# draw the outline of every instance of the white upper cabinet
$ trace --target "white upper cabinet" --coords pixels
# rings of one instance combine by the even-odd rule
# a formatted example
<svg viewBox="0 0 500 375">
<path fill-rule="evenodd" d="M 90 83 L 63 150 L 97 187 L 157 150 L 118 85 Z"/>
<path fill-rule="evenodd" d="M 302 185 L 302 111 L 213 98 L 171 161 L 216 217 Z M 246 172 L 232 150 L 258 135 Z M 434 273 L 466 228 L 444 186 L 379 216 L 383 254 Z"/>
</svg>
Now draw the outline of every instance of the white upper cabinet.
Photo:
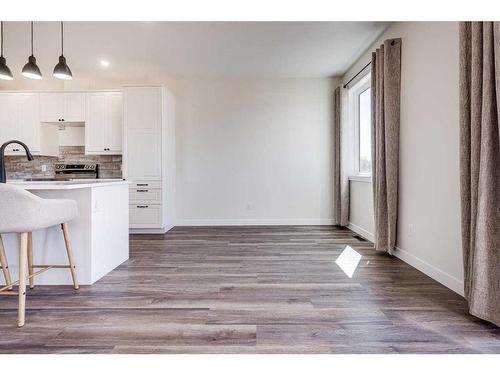
<svg viewBox="0 0 500 375">
<path fill-rule="evenodd" d="M 18 121 L 20 133 L 19 139 L 28 145 L 31 151 L 32 152 L 37 153 L 41 151 L 40 136 L 39 108 L 39 94 L 27 93 L 25 94 L 15 94 L 17 97 L 17 109 L 19 116 Z"/>
<path fill-rule="evenodd" d="M 15 94 L 5 93 L 0 93 L 0 145 L 7 141 L 19 138 L 19 133 L 18 120 L 19 116 L 17 102 L 17 97 Z M 9 153 L 19 145 L 12 145 L 7 146 L 6 153 Z"/>
<path fill-rule="evenodd" d="M 57 127 L 49 124 L 41 125 L 39 120 L 40 116 L 40 105 L 38 93 L 0 93 L 0 144 L 10 140 L 18 140 L 25 143 L 33 154 L 41 155 L 54 156 L 58 155 L 57 139 L 58 135 L 57 131 Z M 25 151 L 19 144 L 10 144 L 6 149 L 6 155 L 24 155 Z"/>
<path fill-rule="evenodd" d="M 85 122 L 85 93 L 63 93 L 59 92 L 57 93 L 40 93 L 40 122 L 59 122 L 63 121 L 70 122 Z"/>
<path fill-rule="evenodd" d="M 110 93 L 107 97 L 107 108 L 108 106 L 107 115 L 107 122 L 108 126 L 106 127 L 107 131 L 106 137 L 107 141 L 107 147 L 112 151 L 122 153 L 123 135 L 123 99 L 122 93 Z"/>
<path fill-rule="evenodd" d="M 67 122 L 85 122 L 85 93 L 64 93 L 64 105 L 63 120 Z"/>
<path fill-rule="evenodd" d="M 106 95 L 103 93 L 91 93 L 87 95 L 87 108 L 85 130 L 85 154 L 94 153 L 99 154 L 104 153 L 106 147 L 105 142 L 106 112 L 105 108 L 106 104 Z"/>
<path fill-rule="evenodd" d="M 87 94 L 87 98 L 85 132 L 85 150 L 86 154 L 121 154 L 122 150 L 122 127 L 123 122 L 122 115 L 123 111 L 122 96 L 121 92 L 99 92 L 97 93 L 91 93 Z"/>
<path fill-rule="evenodd" d="M 40 122 L 56 122 L 60 121 L 63 117 L 64 107 L 64 94 L 60 93 L 41 93 L 40 96 Z"/>
</svg>

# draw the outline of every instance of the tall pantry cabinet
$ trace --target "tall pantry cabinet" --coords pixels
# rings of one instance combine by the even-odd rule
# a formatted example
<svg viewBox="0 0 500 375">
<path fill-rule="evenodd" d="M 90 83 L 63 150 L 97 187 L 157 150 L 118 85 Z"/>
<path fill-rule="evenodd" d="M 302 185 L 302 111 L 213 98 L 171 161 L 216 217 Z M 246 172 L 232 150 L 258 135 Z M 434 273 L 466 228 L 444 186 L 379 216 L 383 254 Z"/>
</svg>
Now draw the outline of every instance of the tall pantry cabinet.
<svg viewBox="0 0 500 375">
<path fill-rule="evenodd" d="M 172 228 L 175 220 L 175 127 L 174 100 L 172 95 L 168 89 L 162 86 L 126 86 L 124 90 L 124 131 L 123 170 L 124 178 L 131 181 L 130 190 L 130 225 L 131 233 L 163 233 Z"/>
</svg>

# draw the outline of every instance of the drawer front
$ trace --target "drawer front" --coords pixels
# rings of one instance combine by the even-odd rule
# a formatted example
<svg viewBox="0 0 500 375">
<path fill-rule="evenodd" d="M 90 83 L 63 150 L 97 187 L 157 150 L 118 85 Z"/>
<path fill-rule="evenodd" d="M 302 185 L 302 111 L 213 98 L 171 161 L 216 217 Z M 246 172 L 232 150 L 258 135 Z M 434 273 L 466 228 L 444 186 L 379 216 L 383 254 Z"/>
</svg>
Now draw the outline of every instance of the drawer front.
<svg viewBox="0 0 500 375">
<path fill-rule="evenodd" d="M 151 227 L 153 228 L 161 226 L 161 205 L 135 204 L 137 205 L 129 205 L 130 215 L 130 228 L 147 228 Z"/>
<path fill-rule="evenodd" d="M 160 204 L 161 202 L 161 194 L 162 190 L 158 189 L 150 189 L 146 187 L 137 187 L 139 188 L 130 189 L 129 200 L 130 198 L 130 204 L 155 204 L 153 203 Z"/>
<path fill-rule="evenodd" d="M 131 186 L 130 184 L 130 189 L 145 189 L 143 188 L 150 189 L 161 189 L 161 182 L 157 180 L 145 180 L 143 181 L 132 181 Z"/>
</svg>

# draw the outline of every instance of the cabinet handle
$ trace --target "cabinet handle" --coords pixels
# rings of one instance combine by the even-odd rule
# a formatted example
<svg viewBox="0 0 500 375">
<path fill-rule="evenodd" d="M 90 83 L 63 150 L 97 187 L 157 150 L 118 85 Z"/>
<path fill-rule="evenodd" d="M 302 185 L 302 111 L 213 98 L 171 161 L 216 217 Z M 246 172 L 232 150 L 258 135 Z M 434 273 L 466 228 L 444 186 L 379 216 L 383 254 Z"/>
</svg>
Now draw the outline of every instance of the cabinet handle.
<svg viewBox="0 0 500 375">
<path fill-rule="evenodd" d="M 139 205 L 135 207 L 139 208 L 147 208 L 150 206 L 144 205 Z"/>
<path fill-rule="evenodd" d="M 150 190 L 144 189 L 138 189 L 137 192 L 147 192 Z"/>
<path fill-rule="evenodd" d="M 148 186 L 148 184 L 141 183 L 137 183 L 137 186 Z"/>
</svg>

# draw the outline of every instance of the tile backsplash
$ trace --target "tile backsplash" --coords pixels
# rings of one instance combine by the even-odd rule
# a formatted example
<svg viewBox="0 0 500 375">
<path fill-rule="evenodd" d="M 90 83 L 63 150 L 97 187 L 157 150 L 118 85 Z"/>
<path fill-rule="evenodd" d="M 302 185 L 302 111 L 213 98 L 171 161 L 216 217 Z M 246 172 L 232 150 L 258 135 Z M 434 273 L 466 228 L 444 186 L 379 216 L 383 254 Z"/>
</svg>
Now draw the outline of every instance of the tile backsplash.
<svg viewBox="0 0 500 375">
<path fill-rule="evenodd" d="M 28 161 L 25 155 L 21 156 L 5 156 L 7 179 L 35 178 L 46 177 L 54 177 L 55 173 L 55 163 L 84 163 L 89 162 L 99 164 L 99 178 L 122 178 L 122 172 L 121 168 L 122 164 L 122 155 L 85 155 L 84 146 L 61 146 L 59 149 L 59 157 L 35 156 L 33 161 Z M 42 171 L 42 165 L 46 165 L 46 171 Z"/>
</svg>

